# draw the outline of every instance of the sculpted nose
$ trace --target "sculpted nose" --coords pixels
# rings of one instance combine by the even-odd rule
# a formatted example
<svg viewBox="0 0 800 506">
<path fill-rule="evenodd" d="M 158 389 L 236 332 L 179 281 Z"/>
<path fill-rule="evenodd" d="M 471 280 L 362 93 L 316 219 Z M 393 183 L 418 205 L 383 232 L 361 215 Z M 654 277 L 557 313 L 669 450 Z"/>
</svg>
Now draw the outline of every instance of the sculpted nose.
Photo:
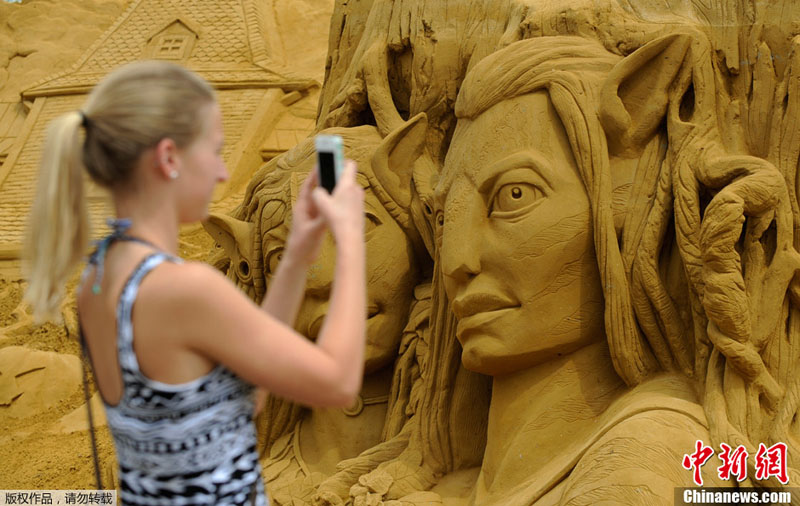
<svg viewBox="0 0 800 506">
<path fill-rule="evenodd" d="M 481 271 L 480 257 L 482 236 L 480 229 L 482 221 L 478 205 L 460 206 L 460 210 L 450 209 L 445 214 L 442 235 L 442 245 L 440 253 L 443 274 L 452 281 L 463 283 L 468 281 Z"/>
</svg>

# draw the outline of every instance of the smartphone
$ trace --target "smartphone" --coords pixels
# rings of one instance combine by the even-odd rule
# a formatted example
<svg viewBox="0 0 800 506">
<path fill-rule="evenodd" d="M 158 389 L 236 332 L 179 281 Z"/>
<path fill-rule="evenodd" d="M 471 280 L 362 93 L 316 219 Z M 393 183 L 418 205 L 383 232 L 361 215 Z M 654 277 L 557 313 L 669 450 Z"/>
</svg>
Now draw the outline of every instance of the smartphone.
<svg viewBox="0 0 800 506">
<path fill-rule="evenodd" d="M 332 194 L 334 188 L 342 173 L 344 166 L 344 150 L 342 137 L 338 135 L 317 135 L 315 138 L 315 146 L 317 154 L 317 160 L 320 185 Z"/>
</svg>

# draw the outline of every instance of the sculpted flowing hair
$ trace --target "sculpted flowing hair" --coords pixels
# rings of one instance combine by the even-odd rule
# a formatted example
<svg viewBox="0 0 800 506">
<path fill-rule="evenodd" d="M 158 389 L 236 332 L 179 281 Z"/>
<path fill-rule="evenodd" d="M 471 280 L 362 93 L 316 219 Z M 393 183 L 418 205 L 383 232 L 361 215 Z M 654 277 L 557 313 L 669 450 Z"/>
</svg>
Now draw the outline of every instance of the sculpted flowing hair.
<svg viewBox="0 0 800 506">
<path fill-rule="evenodd" d="M 57 316 L 65 282 L 74 267 L 85 253 L 89 235 L 83 185 L 83 168 L 98 185 L 111 189 L 127 184 L 142 153 L 166 137 L 173 139 L 180 148 L 189 145 L 201 133 L 203 106 L 215 102 L 214 91 L 202 78 L 177 65 L 165 62 L 148 61 L 129 64 L 111 73 L 91 92 L 82 110 L 65 114 L 52 121 L 47 132 L 25 248 L 29 286 L 25 297 L 32 305 L 37 318 Z M 82 140 L 80 130 L 83 125 L 85 134 Z"/>
</svg>

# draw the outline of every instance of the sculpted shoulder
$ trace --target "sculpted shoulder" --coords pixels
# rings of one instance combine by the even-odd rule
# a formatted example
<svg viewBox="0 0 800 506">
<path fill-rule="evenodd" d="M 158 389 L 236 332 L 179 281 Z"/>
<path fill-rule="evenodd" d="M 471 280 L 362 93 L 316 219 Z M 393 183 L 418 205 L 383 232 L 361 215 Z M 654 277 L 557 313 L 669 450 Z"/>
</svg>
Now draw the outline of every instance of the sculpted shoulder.
<svg viewBox="0 0 800 506">
<path fill-rule="evenodd" d="M 682 468 L 683 455 L 693 453 L 697 439 L 709 445 L 711 438 L 704 420 L 698 419 L 693 412 L 676 410 L 669 407 L 638 412 L 620 421 L 589 447 L 566 480 L 561 498 L 562 503 L 577 504 L 595 504 L 599 502 L 608 501 L 618 504 L 672 504 L 675 487 L 694 487 L 693 471 Z M 701 470 L 705 486 L 718 487 L 730 486 L 717 477 L 717 459 L 712 459 Z"/>
</svg>

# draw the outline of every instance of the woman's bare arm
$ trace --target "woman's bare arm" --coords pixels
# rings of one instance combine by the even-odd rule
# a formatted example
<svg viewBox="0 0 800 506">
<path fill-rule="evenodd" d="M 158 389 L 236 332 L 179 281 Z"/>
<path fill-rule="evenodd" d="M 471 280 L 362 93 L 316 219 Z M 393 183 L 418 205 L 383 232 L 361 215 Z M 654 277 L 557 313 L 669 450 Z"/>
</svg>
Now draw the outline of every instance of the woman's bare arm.
<svg viewBox="0 0 800 506">
<path fill-rule="evenodd" d="M 308 267 L 317 257 L 327 228 L 323 217 L 320 213 L 312 196 L 312 192 L 317 185 L 318 178 L 316 170 L 312 170 L 302 185 L 293 206 L 291 231 L 287 240 L 283 255 L 262 304 L 263 309 L 279 320 L 289 325 L 293 325 L 300 307 L 305 289 L 307 271 Z"/>
<path fill-rule="evenodd" d="M 173 286 L 169 299 L 159 304 L 158 313 L 169 320 L 164 324 L 181 327 L 174 335 L 184 336 L 181 345 L 226 366 L 242 378 L 279 396 L 308 405 L 340 407 L 351 405 L 360 388 L 364 341 L 363 322 L 358 322 L 353 312 L 341 314 L 329 313 L 327 328 L 321 331 L 319 344 L 315 344 L 289 326 L 266 313 L 243 294 L 226 278 L 209 266 L 195 263 L 178 266 L 160 275 L 158 283 Z M 342 280 L 341 285 L 353 285 L 347 280 Z M 349 287 L 356 293 L 358 288 Z"/>
<path fill-rule="evenodd" d="M 245 296 L 225 277 L 205 264 L 193 263 L 173 266 L 159 278 L 169 296 L 158 307 L 170 325 L 180 325 L 179 339 L 185 339 L 182 345 L 228 367 L 243 378 L 280 396 L 302 403 L 318 406 L 349 406 L 361 388 L 363 372 L 366 318 L 365 250 L 363 232 L 363 189 L 355 181 L 355 164 L 349 164 L 331 196 L 318 188 L 314 191 L 313 200 L 320 214 L 333 232 L 337 247 L 336 272 L 331 294 L 330 309 L 323 323 L 317 343 L 313 343 L 285 323 L 263 311 Z"/>
</svg>

